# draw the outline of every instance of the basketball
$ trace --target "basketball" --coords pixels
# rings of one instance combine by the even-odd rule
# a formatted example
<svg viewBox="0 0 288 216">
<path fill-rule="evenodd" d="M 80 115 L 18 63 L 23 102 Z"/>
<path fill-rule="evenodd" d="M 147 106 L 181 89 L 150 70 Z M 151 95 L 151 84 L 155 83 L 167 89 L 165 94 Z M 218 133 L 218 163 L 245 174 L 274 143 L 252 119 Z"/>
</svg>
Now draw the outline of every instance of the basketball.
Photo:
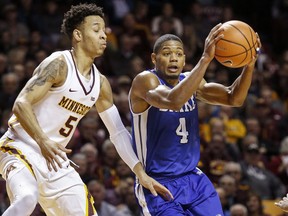
<svg viewBox="0 0 288 216">
<path fill-rule="evenodd" d="M 257 47 L 257 39 L 255 31 L 247 24 L 244 22 L 236 20 L 232 20 L 227 22 L 223 23 L 222 28 L 225 30 L 219 34 L 224 34 L 224 37 L 219 40 L 216 44 L 215 55 L 216 60 L 223 65 L 227 67 L 233 68 L 237 68 L 242 67 L 249 63 L 251 59 L 255 56 Z"/>
</svg>

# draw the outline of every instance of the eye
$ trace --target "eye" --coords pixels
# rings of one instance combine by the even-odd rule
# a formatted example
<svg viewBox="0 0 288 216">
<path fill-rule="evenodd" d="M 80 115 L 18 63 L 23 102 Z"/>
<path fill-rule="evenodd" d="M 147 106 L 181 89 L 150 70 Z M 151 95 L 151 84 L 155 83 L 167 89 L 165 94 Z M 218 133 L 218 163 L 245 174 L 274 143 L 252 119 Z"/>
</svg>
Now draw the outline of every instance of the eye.
<svg viewBox="0 0 288 216">
<path fill-rule="evenodd" d="M 167 52 L 168 53 L 163 53 L 163 56 L 167 57 L 171 54 Z"/>
<path fill-rule="evenodd" d="M 183 55 L 183 53 L 177 53 L 178 58 L 179 57 L 182 57 Z"/>
</svg>

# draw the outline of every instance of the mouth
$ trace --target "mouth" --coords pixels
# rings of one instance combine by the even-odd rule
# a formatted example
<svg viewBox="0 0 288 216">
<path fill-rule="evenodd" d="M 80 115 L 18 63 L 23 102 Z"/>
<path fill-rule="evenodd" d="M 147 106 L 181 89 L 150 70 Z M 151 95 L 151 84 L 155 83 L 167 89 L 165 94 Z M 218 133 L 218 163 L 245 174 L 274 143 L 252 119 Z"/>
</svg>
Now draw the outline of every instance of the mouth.
<svg viewBox="0 0 288 216">
<path fill-rule="evenodd" d="M 180 68 L 176 65 L 170 65 L 172 66 L 168 66 L 167 70 L 168 68 L 168 72 L 169 71 L 174 73 L 178 71 L 179 69 Z"/>
</svg>

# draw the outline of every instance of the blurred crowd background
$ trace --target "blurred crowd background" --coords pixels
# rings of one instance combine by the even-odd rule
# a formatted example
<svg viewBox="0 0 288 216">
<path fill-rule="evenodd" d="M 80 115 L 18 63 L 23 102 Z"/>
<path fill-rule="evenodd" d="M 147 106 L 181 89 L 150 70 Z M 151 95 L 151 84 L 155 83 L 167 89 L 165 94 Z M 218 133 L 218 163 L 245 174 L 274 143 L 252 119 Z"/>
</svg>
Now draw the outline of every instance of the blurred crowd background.
<svg viewBox="0 0 288 216">
<path fill-rule="evenodd" d="M 56 50 L 71 49 L 68 39 L 60 33 L 63 15 L 71 6 L 82 2 L 95 3 L 104 8 L 108 46 L 103 56 L 94 61 L 101 72 L 109 78 L 114 94 L 114 99 L 124 124 L 130 130 L 130 117 L 127 97 L 131 81 L 139 72 L 152 67 L 150 56 L 154 42 L 161 34 L 170 33 L 178 35 L 183 41 L 185 45 L 186 60 L 185 71 L 192 69 L 202 55 L 205 39 L 212 27 L 220 22 L 237 19 L 246 22 L 259 34 L 263 46 L 255 70 L 251 87 L 244 107 L 237 108 L 212 106 L 199 102 L 199 113 L 201 144 L 201 159 L 199 166 L 209 177 L 216 186 L 226 216 L 234 216 L 238 210 L 244 213 L 240 215 L 259 216 L 288 215 L 272 207 L 273 202 L 285 195 L 288 191 L 288 0 L 243 0 L 239 1 L 219 0 L 173 0 L 169 1 L 151 0 L 92 0 L 88 1 L 60 0 L 0 0 L 0 124 L 0 134 L 5 133 L 13 103 L 19 92 L 31 76 L 36 66 L 46 57 Z M 92 109 L 80 123 L 68 147 L 74 151 L 68 157 L 81 167 L 76 168 L 95 200 L 95 206 L 100 216 L 141 216 L 133 192 L 134 176 L 126 164 L 121 160 L 109 138 L 108 134 L 95 109 Z M 206 72 L 205 80 L 230 85 L 239 74 L 241 69 L 229 69 L 213 61 Z M 0 176 L 0 214 L 4 211 L 9 204 L 4 181 Z M 39 205 L 32 215 L 45 215 Z"/>
</svg>

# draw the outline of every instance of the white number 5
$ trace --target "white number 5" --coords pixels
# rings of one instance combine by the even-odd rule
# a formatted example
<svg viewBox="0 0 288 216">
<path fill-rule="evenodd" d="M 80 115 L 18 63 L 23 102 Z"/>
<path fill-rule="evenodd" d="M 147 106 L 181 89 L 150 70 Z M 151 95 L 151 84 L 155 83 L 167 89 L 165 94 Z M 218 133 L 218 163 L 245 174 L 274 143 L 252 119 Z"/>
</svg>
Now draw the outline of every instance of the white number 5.
<svg viewBox="0 0 288 216">
<path fill-rule="evenodd" d="M 179 121 L 179 125 L 176 130 L 176 133 L 177 135 L 182 137 L 180 141 L 182 143 L 186 143 L 188 142 L 188 138 L 187 138 L 189 134 L 187 130 L 186 129 L 186 122 L 185 118 L 180 118 Z"/>
</svg>

